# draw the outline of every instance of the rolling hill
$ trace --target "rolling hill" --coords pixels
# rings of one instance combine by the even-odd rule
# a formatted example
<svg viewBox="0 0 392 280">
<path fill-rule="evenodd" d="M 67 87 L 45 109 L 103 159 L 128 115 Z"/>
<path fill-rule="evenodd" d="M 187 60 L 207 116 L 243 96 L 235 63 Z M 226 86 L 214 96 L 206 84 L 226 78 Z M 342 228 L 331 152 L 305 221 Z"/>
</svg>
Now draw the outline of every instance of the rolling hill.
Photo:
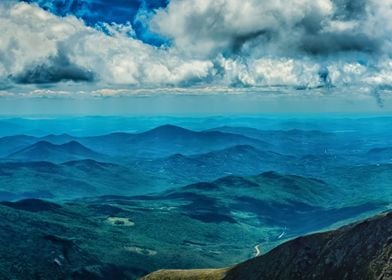
<svg viewBox="0 0 392 280">
<path fill-rule="evenodd" d="M 132 165 L 148 173 L 162 174 L 184 184 L 188 184 L 192 182 L 205 181 L 213 180 L 230 174 L 241 175 L 252 175 L 271 170 L 278 171 L 285 171 L 292 170 L 293 166 L 296 162 L 296 158 L 279 154 L 274 152 L 260 150 L 248 145 L 236 145 L 224 149 L 196 155 L 191 155 L 187 156 L 182 154 L 175 154 L 164 158 L 141 160 L 131 162 Z"/>
<path fill-rule="evenodd" d="M 85 160 L 72 161 L 59 164 L 48 162 L 0 162 L 0 200 L 11 200 L 25 198 L 47 198 L 59 200 L 88 196 L 111 194 L 133 195 L 155 191 L 165 182 L 160 183 L 134 169 L 116 164 L 101 162 L 89 159 Z"/>
<path fill-rule="evenodd" d="M 85 159 L 101 159 L 105 157 L 105 156 L 94 151 L 84 146 L 78 142 L 72 141 L 62 144 L 54 144 L 50 142 L 46 141 L 40 141 L 38 142 L 11 154 L 7 158 L 7 160 L 32 161 L 46 161 L 55 162 L 59 163 L 67 161 Z"/>
<path fill-rule="evenodd" d="M 293 236 L 309 232 L 330 226 L 337 222 L 379 209 L 384 209 L 387 203 L 374 201 L 361 204 L 351 203 L 350 199 L 344 200 L 342 192 L 320 180 L 292 175 L 286 175 L 273 172 L 266 172 L 255 176 L 244 177 L 236 176 L 227 176 L 211 182 L 201 182 L 154 195 L 135 197 L 141 201 L 156 201 L 154 203 L 170 205 L 191 218 L 205 222 L 218 223 L 224 222 L 249 224 L 254 226 L 259 225 L 277 226 L 283 230 L 285 235 Z"/>
</svg>

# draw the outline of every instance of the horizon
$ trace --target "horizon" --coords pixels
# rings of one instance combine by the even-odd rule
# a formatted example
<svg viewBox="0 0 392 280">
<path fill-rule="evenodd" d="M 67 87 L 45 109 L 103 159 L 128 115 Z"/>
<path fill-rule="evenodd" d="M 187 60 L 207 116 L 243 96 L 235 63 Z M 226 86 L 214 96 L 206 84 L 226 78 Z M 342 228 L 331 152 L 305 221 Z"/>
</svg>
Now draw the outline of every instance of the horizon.
<svg viewBox="0 0 392 280">
<path fill-rule="evenodd" d="M 9 115 L 101 115 L 186 115 L 249 115 L 264 114 L 268 115 L 275 114 L 308 114 L 312 115 L 319 114 L 392 114 L 392 100 L 387 96 L 383 99 L 382 103 L 372 95 L 363 95 L 362 97 L 346 95 L 332 94 L 312 96 L 311 92 L 304 96 L 299 93 L 295 95 L 290 95 L 270 93 L 263 93 L 244 93 L 233 95 L 218 94 L 210 95 L 177 95 L 173 94 L 127 97 L 109 97 L 105 98 L 99 97 L 94 98 L 88 97 L 80 99 L 76 98 L 32 97 L 27 98 L 15 97 L 0 97 L 0 116 Z"/>
<path fill-rule="evenodd" d="M 392 274 L 392 101 L 392 0 L 28 0 L 0 0 L 0 279 L 73 280 L 202 280 L 295 280 L 384 279 Z"/>
<path fill-rule="evenodd" d="M 242 1 L 190 1 L 168 0 L 117 2 L 111 3 L 93 0 L 52 1 L 42 0 L 8 0 L 0 3 L 0 14 L 4 31 L 0 36 L 0 50 L 2 54 L 0 62 L 0 115 L 73 114 L 167 114 L 302 113 L 392 112 L 391 83 L 392 69 L 390 32 L 392 25 L 385 24 L 390 8 L 387 3 L 369 0 L 354 4 L 343 1 L 320 0 L 314 1 L 306 0 L 295 2 L 295 8 L 288 10 L 285 5 L 246 0 L 246 9 L 241 9 Z M 209 28 L 205 27 L 206 20 L 215 23 Z"/>
</svg>

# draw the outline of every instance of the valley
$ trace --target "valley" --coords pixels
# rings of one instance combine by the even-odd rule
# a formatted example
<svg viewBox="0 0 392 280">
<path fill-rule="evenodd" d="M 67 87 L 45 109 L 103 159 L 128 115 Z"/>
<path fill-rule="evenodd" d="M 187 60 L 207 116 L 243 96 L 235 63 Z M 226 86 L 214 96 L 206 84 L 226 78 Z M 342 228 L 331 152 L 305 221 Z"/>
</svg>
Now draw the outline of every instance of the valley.
<svg viewBox="0 0 392 280">
<path fill-rule="evenodd" d="M 12 252 L 5 246 L 0 246 L 0 279 L 13 274 L 17 280 L 33 275 L 39 279 L 136 279 L 159 269 L 191 269 L 214 268 L 219 274 L 224 272 L 218 268 L 228 267 L 254 257 L 262 257 L 281 244 L 303 235 L 337 228 L 391 209 L 392 162 L 388 160 L 388 139 L 380 147 L 380 138 L 388 138 L 388 132 L 376 131 L 365 133 L 337 132 L 347 120 L 325 125 L 331 129 L 323 131 L 319 125 L 308 124 L 309 129 L 283 121 L 284 130 L 275 128 L 261 129 L 253 121 L 246 127 L 230 126 L 223 123 L 215 128 L 193 130 L 174 125 L 165 125 L 139 132 L 116 132 L 95 136 L 90 135 L 48 134 L 43 136 L 11 135 L 0 138 L 0 210 L 1 216 L 0 239 L 14 244 Z M 215 270 L 203 271 L 207 276 L 215 274 Z"/>
</svg>

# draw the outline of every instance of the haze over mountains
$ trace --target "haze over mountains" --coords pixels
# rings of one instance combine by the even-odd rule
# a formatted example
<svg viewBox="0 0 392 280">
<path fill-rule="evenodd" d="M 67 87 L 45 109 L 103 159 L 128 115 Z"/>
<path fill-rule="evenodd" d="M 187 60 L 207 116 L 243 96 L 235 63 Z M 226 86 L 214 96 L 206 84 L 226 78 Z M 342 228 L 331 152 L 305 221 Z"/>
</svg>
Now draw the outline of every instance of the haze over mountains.
<svg viewBox="0 0 392 280">
<path fill-rule="evenodd" d="M 171 268 L 185 269 L 226 267 L 267 252 L 284 242 L 302 235 L 334 228 L 391 209 L 392 164 L 388 154 L 392 141 L 384 126 L 371 126 L 372 120 L 361 120 L 359 125 L 348 119 L 308 120 L 281 120 L 274 125 L 260 120 L 246 118 L 237 124 L 225 118 L 205 120 L 188 119 L 178 125 L 161 125 L 146 129 L 128 127 L 105 134 L 89 135 L 70 134 L 66 129 L 59 134 L 32 135 L 22 134 L 0 137 L 0 207 L 5 227 L 0 228 L 0 237 L 8 242 L 24 241 L 18 244 L 13 252 L 0 245 L 0 256 L 9 256 L 1 261 L 0 276 L 12 274 L 18 280 L 34 274 L 43 279 L 135 279 L 158 269 Z M 23 254 L 29 259 L 39 248 L 43 248 L 28 267 L 24 263 L 28 260 L 17 257 Z M 355 133 L 351 129 L 355 123 Z"/>
<path fill-rule="evenodd" d="M 269 143 L 237 134 L 214 131 L 204 131 L 198 132 L 171 125 L 165 125 L 139 134 L 123 133 L 114 133 L 101 136 L 87 137 L 74 137 L 65 134 L 61 135 L 50 135 L 39 138 L 22 135 L 2 138 L 1 142 L 10 146 L 4 147 L 2 153 L 11 152 L 15 153 L 22 147 L 27 144 L 37 143 L 39 141 L 46 141 L 55 144 L 63 144 L 74 141 L 86 146 L 98 152 L 112 156 L 123 157 L 131 156 L 134 157 L 157 157 L 168 156 L 176 153 L 189 154 L 203 153 L 236 145 L 252 145 L 256 147 L 262 147 L 267 148 L 272 146 Z"/>
<path fill-rule="evenodd" d="M 123 182 L 111 189 L 122 189 L 122 194 L 141 194 L 202 181 L 209 181 L 228 175 L 253 175 L 273 170 L 284 173 L 318 177 L 325 179 L 338 169 L 352 165 L 389 164 L 388 148 L 378 147 L 378 143 L 369 141 L 365 143 L 361 138 L 351 133 L 324 132 L 319 130 L 261 130 L 249 127 L 234 127 L 224 126 L 204 131 L 194 131 L 171 125 L 165 125 L 139 133 L 113 133 L 100 136 L 77 137 L 66 134 L 51 134 L 41 137 L 18 135 L 0 138 L 0 151 L 2 167 L 7 169 L 9 175 L 20 171 L 17 164 L 9 164 L 19 162 L 50 162 L 54 164 L 61 164 L 68 161 L 91 160 L 83 162 L 91 171 L 95 169 L 94 162 L 109 162 L 132 174 L 138 174 L 133 181 L 149 182 L 141 189 L 136 182 L 133 189 L 125 188 Z M 64 165 L 53 170 L 52 177 L 48 174 L 39 177 L 40 190 L 55 193 L 49 189 L 58 189 L 55 177 L 58 170 L 64 169 Z M 80 173 L 76 173 L 72 179 L 89 185 L 85 178 L 80 178 Z M 34 172 L 34 163 L 22 169 L 26 172 Z M 23 192 L 29 192 L 36 187 L 31 185 L 22 188 Z M 107 194 L 100 187 L 95 193 Z M 26 183 L 35 176 L 26 176 Z M 0 181 L 6 182 L 7 177 L 2 176 Z M 117 171 L 113 170 L 112 177 L 116 176 Z M 36 178 L 31 182 L 37 183 Z"/>
</svg>

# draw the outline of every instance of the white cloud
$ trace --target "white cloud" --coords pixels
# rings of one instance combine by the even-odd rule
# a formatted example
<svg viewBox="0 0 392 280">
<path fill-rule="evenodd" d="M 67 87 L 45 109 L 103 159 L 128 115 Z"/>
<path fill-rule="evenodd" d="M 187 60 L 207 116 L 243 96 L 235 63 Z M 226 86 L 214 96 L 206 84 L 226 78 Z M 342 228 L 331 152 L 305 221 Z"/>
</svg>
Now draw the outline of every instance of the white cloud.
<svg viewBox="0 0 392 280">
<path fill-rule="evenodd" d="M 0 84 L 23 83 L 28 84 L 79 81 L 103 86 L 122 85 L 143 88 L 173 88 L 193 86 L 225 91 L 229 88 L 286 86 L 304 88 L 314 88 L 327 83 L 337 86 L 377 87 L 392 83 L 392 61 L 391 57 L 392 43 L 389 35 L 392 31 L 392 0 L 378 1 L 374 0 L 358 1 L 353 7 L 347 4 L 355 0 L 292 0 L 289 6 L 286 1 L 232 0 L 171 0 L 167 8 L 149 14 L 147 19 L 153 31 L 172 39 L 172 46 L 160 48 L 146 44 L 136 39 L 131 25 L 102 24 L 96 28 L 86 26 L 84 22 L 72 16 L 58 17 L 32 4 L 9 1 L 0 5 Z M 124 91 L 102 91 L 102 96 L 115 95 Z"/>
<path fill-rule="evenodd" d="M 90 27 L 85 26 L 83 22 L 72 16 L 58 17 L 47 12 L 36 6 L 25 3 L 19 3 L 10 5 L 3 5 L 0 10 L 0 25 L 2 32 L 0 36 L 0 53 L 1 57 L 0 70 L 3 75 L 14 77 L 24 77 L 26 70 L 29 74 L 29 81 L 34 82 L 36 78 L 41 82 L 58 81 L 57 73 L 59 65 L 53 65 L 53 60 L 57 61 L 56 57 L 61 57 L 59 63 L 67 63 L 82 73 L 84 71 L 94 73 L 99 81 L 108 83 L 141 84 L 170 84 L 185 83 L 190 80 L 199 80 L 207 77 L 212 66 L 211 62 L 207 60 L 188 59 L 184 60 L 168 51 L 145 44 L 127 35 L 133 31 L 128 27 L 109 25 L 105 26 L 110 35 Z"/>
<path fill-rule="evenodd" d="M 333 3 L 329 0 L 307 0 L 281 1 L 237 0 L 201 0 L 197 1 L 189 0 L 172 0 L 167 8 L 159 10 L 151 22 L 152 30 L 174 39 L 175 46 L 188 54 L 206 56 L 213 55 L 229 49 L 234 50 L 247 40 L 271 36 L 286 36 L 293 30 L 295 25 L 312 25 L 316 27 L 325 19 L 331 16 L 333 11 Z M 302 31 L 298 29 L 293 36 Z M 266 47 L 261 44 L 260 48 Z"/>
</svg>

